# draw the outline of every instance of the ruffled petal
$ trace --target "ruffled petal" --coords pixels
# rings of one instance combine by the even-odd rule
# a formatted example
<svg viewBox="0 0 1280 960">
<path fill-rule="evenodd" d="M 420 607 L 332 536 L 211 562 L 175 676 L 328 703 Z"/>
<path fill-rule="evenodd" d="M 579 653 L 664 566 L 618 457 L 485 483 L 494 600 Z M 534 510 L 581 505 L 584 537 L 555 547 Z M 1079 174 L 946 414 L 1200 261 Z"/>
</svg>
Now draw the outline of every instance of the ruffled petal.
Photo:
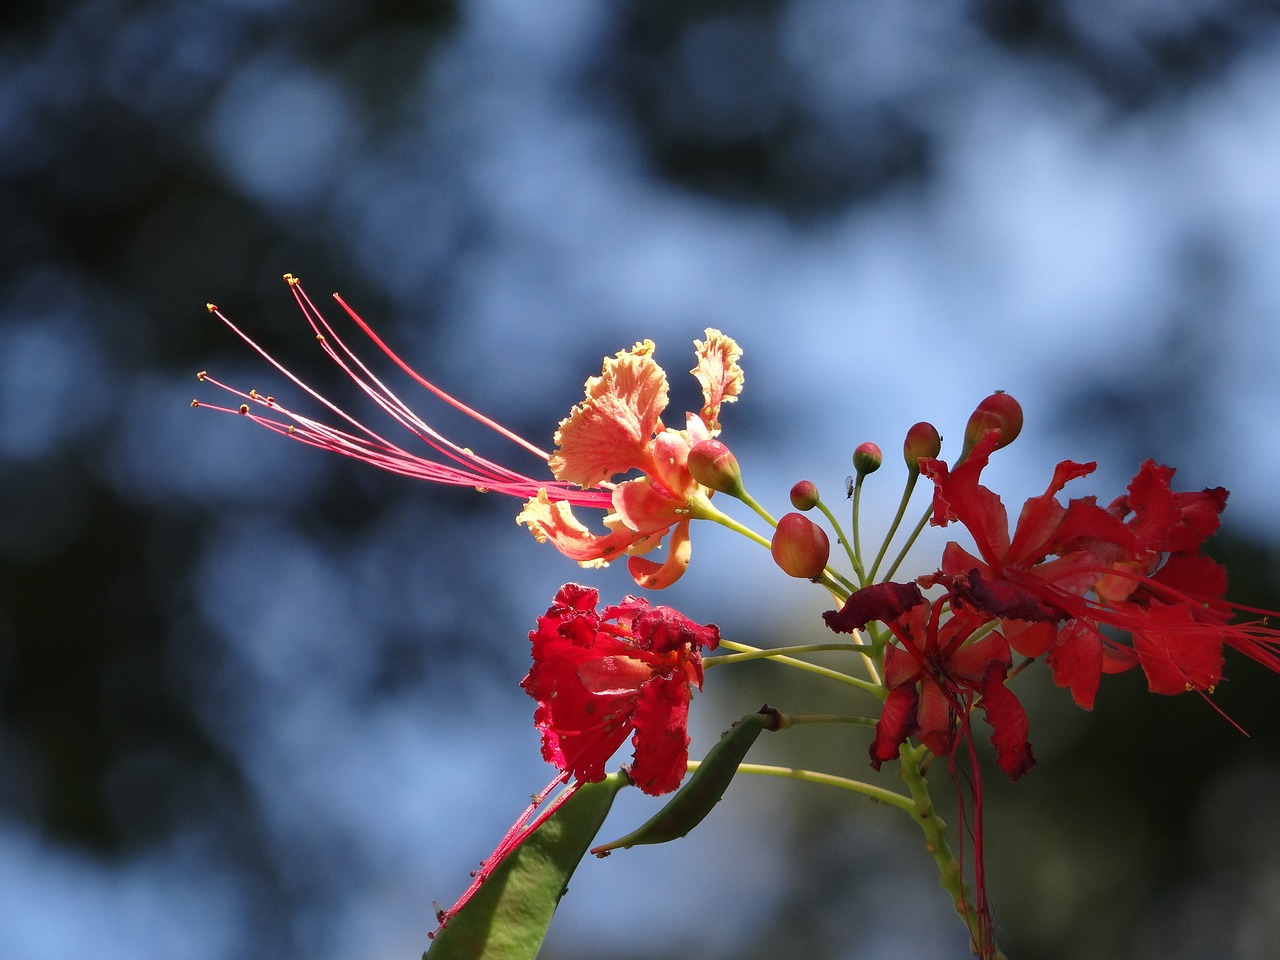
<svg viewBox="0 0 1280 960">
<path fill-rule="evenodd" d="M 1092 710 L 1103 670 L 1104 656 L 1102 640 L 1095 625 L 1074 619 L 1063 627 L 1048 654 L 1047 661 L 1056 684 L 1069 689 L 1076 704 L 1085 710 Z"/>
<path fill-rule="evenodd" d="M 883 762 L 897 759 L 899 746 L 916 731 L 918 694 L 914 684 L 897 687 L 889 691 L 875 729 L 875 735 L 869 749 L 871 764 L 874 769 L 879 770 Z"/>
<path fill-rule="evenodd" d="M 635 468 L 648 472 L 650 465 L 650 444 L 655 433 L 661 429 L 661 414 L 667 405 L 668 389 L 665 372 L 652 358 L 654 342 L 645 340 L 605 361 L 601 375 L 586 381 L 586 399 L 575 407 L 559 427 L 555 439 L 558 448 L 547 463 L 556 479 L 590 487 Z"/>
<path fill-rule="evenodd" d="M 744 385 L 744 374 L 737 361 L 742 356 L 742 350 L 734 340 L 716 329 L 708 328 L 703 332 L 707 340 L 694 342 L 698 362 L 691 372 L 701 384 L 704 400 L 701 417 L 713 435 L 721 430 L 718 418 L 722 404 L 736 401 Z"/>
<path fill-rule="evenodd" d="M 914 583 L 883 582 L 858 590 L 847 599 L 839 611 L 825 611 L 823 616 L 828 628 L 835 632 L 851 633 L 864 627 L 869 621 L 876 620 L 887 623 L 896 620 L 913 607 L 926 602 L 918 586 Z"/>
<path fill-rule="evenodd" d="M 1025 709 L 1016 696 L 1005 684 L 1007 666 L 993 661 L 988 669 L 982 685 L 982 696 L 979 704 L 993 732 L 990 741 L 995 748 L 997 765 L 1014 781 L 1028 771 L 1035 762 L 1029 739 L 1029 722 Z"/>
<path fill-rule="evenodd" d="M 682 672 L 668 677 L 656 678 L 645 685 L 640 693 L 632 719 L 635 731 L 631 741 L 635 749 L 634 760 L 629 772 L 632 779 L 646 794 L 659 795 L 676 790 L 685 775 L 690 739 L 687 733 L 688 710 L 692 692 Z"/>
</svg>

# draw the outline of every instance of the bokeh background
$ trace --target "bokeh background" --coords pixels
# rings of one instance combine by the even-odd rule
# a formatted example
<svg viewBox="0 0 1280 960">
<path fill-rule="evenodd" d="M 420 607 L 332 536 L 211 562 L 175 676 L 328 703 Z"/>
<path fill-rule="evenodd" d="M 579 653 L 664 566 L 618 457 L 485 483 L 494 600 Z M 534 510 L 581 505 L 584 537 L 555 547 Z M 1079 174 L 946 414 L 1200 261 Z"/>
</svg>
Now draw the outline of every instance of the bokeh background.
<svg viewBox="0 0 1280 960">
<path fill-rule="evenodd" d="M 428 376 L 543 445 L 605 355 L 652 336 L 675 385 L 674 410 L 694 403 L 690 341 L 718 325 L 745 346 L 746 395 L 723 419 L 756 497 L 780 512 L 791 482 L 807 476 L 839 503 L 853 446 L 871 438 L 891 454 L 869 491 L 867 539 L 884 527 L 902 479 L 893 454 L 909 424 L 927 418 L 955 438 L 975 401 L 999 387 L 1023 400 L 1027 432 L 988 472 L 1010 506 L 1042 490 L 1057 459 L 1100 460 L 1098 475 L 1070 490 L 1110 500 L 1147 456 L 1178 466 L 1182 488 L 1227 485 L 1233 497 L 1214 551 L 1230 563 L 1237 602 L 1280 609 L 1276 356 L 1280 350 L 1280 4 L 1259 0 L 991 0 L 958 4 L 864 0 L 380 0 L 91 0 L 18 3 L 0 14 L 0 956 L 18 959 L 416 958 L 433 924 L 432 900 L 450 903 L 532 792 L 548 780 L 522 690 L 527 631 L 561 582 L 586 579 L 612 600 L 634 589 L 621 568 L 587 575 L 513 526 L 514 501 L 422 485 L 287 443 L 237 418 L 189 409 L 198 372 L 294 398 L 203 306 L 210 299 L 324 391 L 345 401 L 352 392 L 317 351 L 279 276 L 297 272 L 319 298 L 338 289 Z M 1011 957 L 1260 958 L 1280 955 L 1280 843 L 1272 819 L 1280 784 L 1280 679 L 1237 659 L 1213 700 L 1151 697 L 1136 676 L 1111 677 L 1088 716 L 1042 678 L 1020 677 L 1040 766 L 1013 787 L 987 776 L 989 864 L 1002 941 Z M 793 784 L 739 781 L 710 821 L 683 842 L 585 863 L 553 926 L 545 957 L 955 958 L 966 945 L 911 826 L 870 804 Z M 723 530 L 696 530 L 693 568 L 662 599 L 748 643 L 818 640 L 823 599 Z M 850 705 L 835 691 L 759 666 L 715 673 L 694 710 L 695 753 L 762 698 L 790 710 Z M 863 777 L 865 735 L 795 731 L 760 751 Z M 483 434 L 422 400 L 422 412 L 462 442 L 489 449 Z M 624 795 L 607 830 L 628 829 L 653 806 Z"/>
</svg>

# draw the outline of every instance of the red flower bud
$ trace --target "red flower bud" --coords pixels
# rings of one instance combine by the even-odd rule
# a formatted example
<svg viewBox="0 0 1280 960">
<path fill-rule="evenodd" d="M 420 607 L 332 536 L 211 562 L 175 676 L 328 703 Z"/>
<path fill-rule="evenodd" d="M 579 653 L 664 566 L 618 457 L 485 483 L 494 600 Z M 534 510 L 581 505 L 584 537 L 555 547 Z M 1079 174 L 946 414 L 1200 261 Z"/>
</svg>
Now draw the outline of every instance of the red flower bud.
<svg viewBox="0 0 1280 960">
<path fill-rule="evenodd" d="M 717 440 L 703 440 L 693 445 L 689 452 L 687 463 L 690 474 L 695 481 L 712 490 L 736 496 L 743 492 L 740 469 L 736 458 L 725 444 Z"/>
<path fill-rule="evenodd" d="M 1001 391 L 997 391 L 980 402 L 969 419 L 965 432 L 965 450 L 970 450 L 987 431 L 994 429 L 1000 431 L 1000 438 L 994 449 L 998 449 L 1011 443 L 1020 433 L 1023 423 L 1023 414 L 1020 404 L 1011 396 Z"/>
<path fill-rule="evenodd" d="M 793 485 L 790 492 L 790 499 L 793 506 L 799 511 L 808 511 L 817 505 L 819 498 L 818 488 L 812 481 L 802 480 Z"/>
<path fill-rule="evenodd" d="M 914 472 L 918 470 L 918 463 L 921 458 L 930 458 L 937 457 L 941 450 L 941 436 L 933 425 L 927 422 L 918 422 L 908 430 L 903 446 L 904 458 L 909 469 Z"/>
<path fill-rule="evenodd" d="M 869 474 L 879 469 L 883 461 L 883 455 L 881 449 L 874 443 L 868 441 L 858 445 L 853 454 L 853 463 L 859 476 Z"/>
<path fill-rule="evenodd" d="M 774 533 L 771 545 L 771 553 L 778 566 L 791 577 L 815 580 L 822 574 L 830 555 L 830 544 L 826 532 L 800 513 L 791 512 L 782 517 Z"/>
</svg>

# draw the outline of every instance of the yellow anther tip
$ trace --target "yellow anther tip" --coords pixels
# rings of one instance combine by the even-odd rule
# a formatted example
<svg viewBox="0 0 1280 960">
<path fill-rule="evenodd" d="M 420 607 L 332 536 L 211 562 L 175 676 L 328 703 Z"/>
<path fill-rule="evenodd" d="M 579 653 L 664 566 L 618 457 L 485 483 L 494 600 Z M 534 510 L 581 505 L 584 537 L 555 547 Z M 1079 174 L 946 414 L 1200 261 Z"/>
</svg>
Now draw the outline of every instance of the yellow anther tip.
<svg viewBox="0 0 1280 960">
<path fill-rule="evenodd" d="M 248 404 L 242 404 L 239 409 L 239 411 L 242 415 L 246 415 L 250 412 L 250 408 Z"/>
<path fill-rule="evenodd" d="M 291 286 L 297 285 L 300 281 L 296 276 L 290 273 L 285 273 L 282 278 Z"/>
<path fill-rule="evenodd" d="M 197 373 L 197 378 L 199 382 L 204 382 L 207 376 L 207 371 L 202 370 Z"/>
<path fill-rule="evenodd" d="M 218 309 L 217 305 L 211 302 L 207 302 L 206 305 L 207 310 L 211 313 L 217 313 Z"/>
</svg>

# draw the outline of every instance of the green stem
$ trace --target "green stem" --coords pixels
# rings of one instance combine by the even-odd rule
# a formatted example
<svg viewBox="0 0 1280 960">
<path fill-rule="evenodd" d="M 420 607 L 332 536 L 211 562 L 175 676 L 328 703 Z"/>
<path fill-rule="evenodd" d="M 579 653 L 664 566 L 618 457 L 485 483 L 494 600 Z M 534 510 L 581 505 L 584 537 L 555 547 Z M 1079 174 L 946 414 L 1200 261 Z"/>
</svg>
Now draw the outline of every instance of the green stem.
<svg viewBox="0 0 1280 960">
<path fill-rule="evenodd" d="M 912 470 L 910 474 L 896 514 L 888 530 L 866 581 L 872 583 L 876 582 L 876 574 L 892 540 L 904 516 L 919 476 L 918 470 Z"/>
<path fill-rule="evenodd" d="M 779 730 L 795 726 L 809 724 L 847 724 L 868 727 L 875 727 L 878 723 L 878 718 L 859 716 L 831 714 L 805 715 L 794 715 L 779 712 Z"/>
<path fill-rule="evenodd" d="M 744 489 L 739 492 L 738 497 L 741 501 L 765 520 L 772 527 L 777 528 L 777 521 Z"/>
<path fill-rule="evenodd" d="M 767 549 L 771 548 L 771 541 L 713 506 L 709 500 L 702 497 L 702 501 L 690 501 L 690 516 L 696 519 L 710 520 L 750 539 Z M 766 514 L 772 525 L 777 526 Z"/>
<path fill-rule="evenodd" d="M 946 823 L 937 815 L 921 765 L 922 760 L 930 753 L 923 745 L 913 747 L 905 743 L 899 749 L 900 766 L 899 777 L 907 787 L 911 797 L 911 804 L 908 811 L 924 833 L 926 850 L 931 854 L 938 868 L 941 886 L 951 896 L 956 913 L 966 925 L 975 941 L 980 941 L 986 934 L 981 920 L 976 914 L 972 889 L 964 878 L 961 865 L 951 850 L 946 834 Z M 994 941 L 986 944 L 975 942 L 975 954 L 994 960 L 1006 960 Z"/>
<path fill-rule="evenodd" d="M 890 580 L 905 558 L 909 550 L 921 533 L 932 514 L 932 507 L 929 507 L 916 525 L 911 534 L 899 552 L 892 565 L 885 575 L 885 581 Z"/>
<path fill-rule="evenodd" d="M 721 646 L 741 651 L 733 654 L 703 658 L 703 667 L 708 667 L 757 659 L 769 658 L 779 655 L 786 655 L 815 652 L 842 651 L 863 652 L 860 645 L 845 643 L 831 643 L 811 644 L 772 648 L 757 648 L 735 642 L 722 639 Z"/>
<path fill-rule="evenodd" d="M 778 777 L 831 786 L 857 793 L 878 802 L 897 807 L 910 812 L 913 806 L 911 799 L 892 790 L 870 784 L 816 771 L 798 768 L 748 763 L 741 763 L 738 768 L 739 773 Z M 689 765 L 692 769 L 697 762 L 691 761 Z"/>
<path fill-rule="evenodd" d="M 816 505 L 830 523 L 840 542 L 843 546 L 850 562 L 853 567 L 860 584 L 865 585 L 865 578 L 859 551 L 851 545 L 834 514 L 820 498 Z M 842 577 L 842 579 L 853 593 L 856 587 Z M 857 536 L 856 522 L 854 527 L 855 545 Z"/>
<path fill-rule="evenodd" d="M 852 518 L 854 549 L 853 565 L 860 580 L 865 584 L 864 571 L 862 563 L 862 554 L 860 540 L 860 503 L 862 488 L 866 474 L 859 472 L 855 484 L 853 493 Z"/>
<path fill-rule="evenodd" d="M 772 649 L 764 649 L 723 639 L 719 646 L 746 654 L 752 654 L 739 659 L 766 659 L 832 679 L 854 686 L 883 700 L 886 695 L 884 687 L 877 683 L 872 683 L 834 670 L 781 654 Z M 820 644 L 807 646 L 811 650 L 831 649 L 857 652 L 857 645 L 843 644 Z M 704 667 L 736 662 L 731 655 L 723 657 L 711 657 L 703 660 Z M 793 648 L 777 648 L 783 650 L 789 650 Z"/>
</svg>

